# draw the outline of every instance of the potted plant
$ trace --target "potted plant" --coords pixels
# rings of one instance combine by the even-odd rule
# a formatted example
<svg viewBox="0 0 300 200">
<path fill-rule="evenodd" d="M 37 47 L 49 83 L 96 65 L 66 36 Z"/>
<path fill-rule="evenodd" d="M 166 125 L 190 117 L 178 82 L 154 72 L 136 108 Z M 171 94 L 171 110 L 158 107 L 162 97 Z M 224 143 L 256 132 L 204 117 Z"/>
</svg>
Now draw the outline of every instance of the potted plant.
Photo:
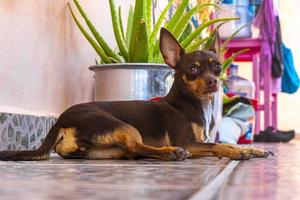
<svg viewBox="0 0 300 200">
<path fill-rule="evenodd" d="M 117 11 L 114 0 L 109 0 L 110 10 L 114 33 L 118 48 L 115 52 L 97 30 L 77 0 L 73 1 L 81 16 L 84 20 L 90 32 L 85 29 L 73 11 L 71 6 L 68 4 L 72 17 L 80 30 L 98 54 L 100 58 L 100 65 L 91 66 L 90 69 L 95 72 L 95 100 L 120 100 L 149 99 L 156 96 L 164 96 L 168 91 L 172 83 L 172 70 L 165 65 L 159 51 L 158 34 L 161 26 L 167 28 L 175 37 L 181 41 L 181 45 L 188 51 L 193 51 L 209 44 L 213 35 L 204 38 L 200 37 L 203 30 L 205 30 L 213 24 L 219 22 L 225 22 L 238 18 L 226 18 L 212 19 L 207 21 L 190 32 L 186 31 L 190 21 L 193 15 L 200 10 L 208 6 L 214 6 L 218 8 L 217 4 L 206 3 L 200 4 L 188 10 L 189 0 L 183 0 L 176 10 L 173 16 L 168 21 L 164 20 L 174 0 L 170 0 L 159 16 L 155 24 L 153 23 L 152 0 L 136 0 L 134 8 L 131 5 L 128 15 L 126 30 L 124 28 L 121 15 L 121 6 Z"/>
</svg>

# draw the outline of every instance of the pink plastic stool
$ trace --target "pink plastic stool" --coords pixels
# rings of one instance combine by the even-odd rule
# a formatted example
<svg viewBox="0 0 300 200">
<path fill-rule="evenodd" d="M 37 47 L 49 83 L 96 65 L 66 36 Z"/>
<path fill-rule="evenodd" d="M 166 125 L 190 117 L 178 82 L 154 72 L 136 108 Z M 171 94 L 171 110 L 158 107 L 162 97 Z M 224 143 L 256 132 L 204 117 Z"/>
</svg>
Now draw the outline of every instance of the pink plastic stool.
<svg viewBox="0 0 300 200">
<path fill-rule="evenodd" d="M 259 133 L 261 129 L 260 123 L 261 119 L 260 112 L 264 112 L 264 129 L 271 126 L 277 129 L 277 93 L 272 93 L 272 85 L 271 68 L 262 66 L 259 65 L 259 56 L 261 44 L 259 39 L 249 38 L 244 39 L 236 39 L 231 41 L 227 46 L 228 50 L 225 54 L 225 58 L 229 57 L 234 53 L 243 49 L 248 49 L 250 50 L 238 56 L 234 61 L 245 62 L 253 62 L 253 80 L 256 86 L 255 95 L 255 99 L 257 99 L 259 103 L 258 107 L 256 111 L 255 128 L 255 133 Z M 260 81 L 260 70 L 263 70 L 264 78 Z M 259 94 L 262 90 L 264 93 L 263 97 L 264 97 L 262 102 Z M 263 81 L 263 87 L 260 87 L 262 81 Z"/>
</svg>

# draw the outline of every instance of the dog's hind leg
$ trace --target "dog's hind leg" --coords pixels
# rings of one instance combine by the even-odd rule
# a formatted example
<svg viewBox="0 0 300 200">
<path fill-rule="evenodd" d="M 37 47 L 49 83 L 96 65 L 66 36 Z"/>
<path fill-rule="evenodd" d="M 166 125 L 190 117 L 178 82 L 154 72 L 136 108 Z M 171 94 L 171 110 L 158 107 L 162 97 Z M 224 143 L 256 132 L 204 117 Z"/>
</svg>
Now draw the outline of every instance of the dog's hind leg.
<svg viewBox="0 0 300 200">
<path fill-rule="evenodd" d="M 94 148 L 87 154 L 87 158 L 91 159 L 104 158 L 121 158 L 140 157 L 155 158 L 163 160 L 183 160 L 189 157 L 190 154 L 185 150 L 179 147 L 164 147 L 158 148 L 143 144 L 142 138 L 138 130 L 130 125 L 124 123 L 124 124 L 117 128 L 113 131 L 108 133 L 102 134 L 93 139 L 94 143 L 94 146 L 106 146 L 113 145 L 114 148 L 109 147 L 100 149 Z M 122 149 L 119 147 L 114 147 L 117 145 L 121 146 L 124 148 Z"/>
<path fill-rule="evenodd" d="M 100 158 L 115 159 L 131 157 L 140 157 L 155 158 L 163 160 L 185 160 L 190 154 L 185 150 L 178 147 L 163 147 L 159 148 L 150 146 L 143 143 L 141 134 L 136 128 L 105 111 L 101 110 L 93 105 L 84 105 L 86 106 L 75 107 L 67 111 L 60 117 L 59 121 L 63 126 L 65 128 L 60 129 L 60 138 L 55 147 L 56 152 L 60 155 L 65 158 L 102 159 Z"/>
<path fill-rule="evenodd" d="M 135 158 L 127 149 L 126 147 L 119 145 L 114 145 L 116 146 L 104 147 L 106 148 L 100 147 L 92 147 L 89 151 L 86 157 L 88 159 L 126 159 Z"/>
</svg>

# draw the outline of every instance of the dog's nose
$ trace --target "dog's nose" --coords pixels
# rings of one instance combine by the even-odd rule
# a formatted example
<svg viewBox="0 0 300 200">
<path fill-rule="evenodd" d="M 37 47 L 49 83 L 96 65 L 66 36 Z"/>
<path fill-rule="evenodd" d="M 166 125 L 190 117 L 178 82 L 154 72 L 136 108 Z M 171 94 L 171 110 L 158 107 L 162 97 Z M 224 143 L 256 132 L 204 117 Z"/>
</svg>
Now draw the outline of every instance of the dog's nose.
<svg viewBox="0 0 300 200">
<path fill-rule="evenodd" d="M 217 87 L 218 82 L 215 78 L 211 77 L 210 77 L 206 79 L 205 82 L 209 88 L 213 89 Z"/>
</svg>

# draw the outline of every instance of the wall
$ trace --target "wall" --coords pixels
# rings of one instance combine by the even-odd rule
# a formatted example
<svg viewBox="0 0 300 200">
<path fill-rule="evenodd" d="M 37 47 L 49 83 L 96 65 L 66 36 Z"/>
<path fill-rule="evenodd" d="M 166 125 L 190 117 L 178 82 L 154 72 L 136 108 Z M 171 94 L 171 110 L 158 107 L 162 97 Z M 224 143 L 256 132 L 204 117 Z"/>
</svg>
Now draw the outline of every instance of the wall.
<svg viewBox="0 0 300 200">
<path fill-rule="evenodd" d="M 300 75 L 300 47 L 299 49 L 300 41 L 300 28 L 299 23 L 300 11 L 299 13 L 300 5 L 300 0 L 288 0 L 290 1 L 283 0 L 279 0 L 280 10 L 280 14 L 282 29 L 283 38 L 284 42 L 288 47 L 292 49 L 294 58 L 295 65 L 299 75 Z M 292 95 L 284 94 L 279 94 L 279 126 L 283 129 L 296 129 L 297 133 L 300 133 L 300 125 L 299 121 L 300 117 L 300 91 L 296 92 L 298 93 Z"/>
<path fill-rule="evenodd" d="M 0 112 L 6 112 L 56 116 L 69 106 L 78 103 L 92 100 L 93 92 L 93 73 L 88 70 L 88 66 L 93 65 L 97 56 L 81 34 L 71 18 L 66 6 L 67 1 L 63 0 L 1 0 L 0 5 L 0 104 Z M 110 44 L 115 45 L 114 41 L 109 12 L 108 1 L 100 0 L 90 0 L 88 1 L 80 1 L 97 27 L 101 27 L 100 31 Z M 129 4 L 126 0 L 120 0 L 115 3 L 123 3 L 124 12 L 124 16 Z"/>
</svg>

